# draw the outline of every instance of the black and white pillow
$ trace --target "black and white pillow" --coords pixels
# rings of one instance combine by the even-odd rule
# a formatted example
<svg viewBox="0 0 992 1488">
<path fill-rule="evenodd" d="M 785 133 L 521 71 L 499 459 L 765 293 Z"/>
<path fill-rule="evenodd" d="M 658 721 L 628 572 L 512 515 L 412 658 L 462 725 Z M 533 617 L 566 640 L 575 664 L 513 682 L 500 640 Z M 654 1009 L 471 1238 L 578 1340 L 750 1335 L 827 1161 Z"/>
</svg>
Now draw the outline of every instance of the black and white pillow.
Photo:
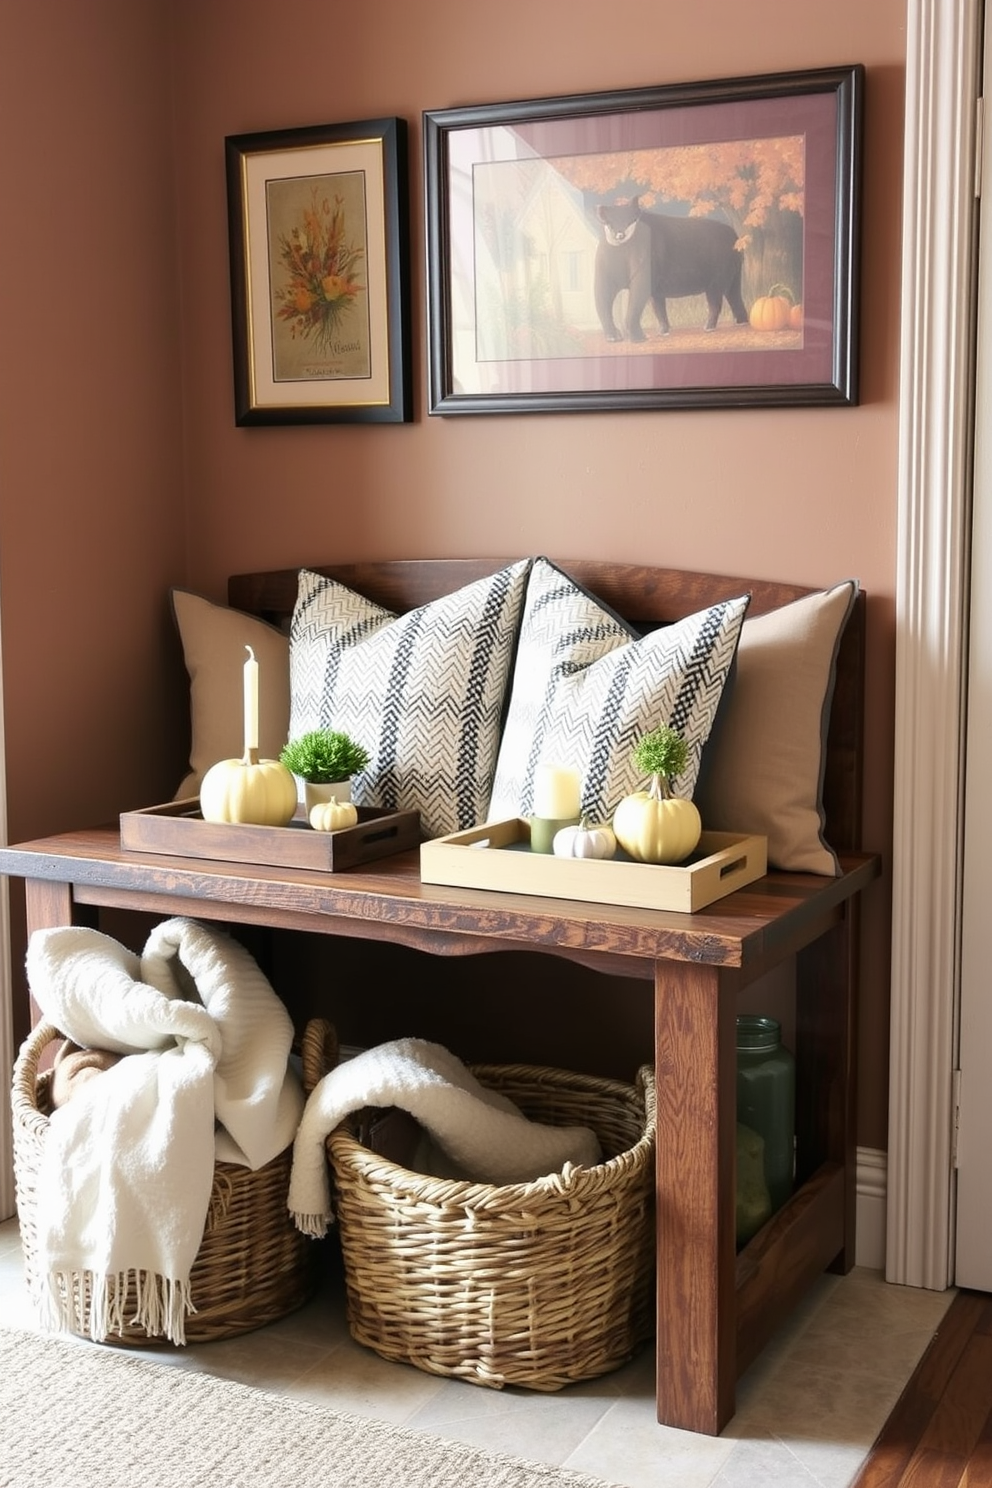
<svg viewBox="0 0 992 1488">
<path fill-rule="evenodd" d="M 353 780 L 353 799 L 359 804 L 420 811 L 422 830 L 430 837 L 466 829 L 486 819 L 504 705 L 530 565 L 529 558 L 399 617 L 334 580 L 301 569 L 290 634 L 291 738 L 321 726 L 343 731 L 369 750 L 370 764 Z"/>
<path fill-rule="evenodd" d="M 735 653 L 749 597 L 745 595 L 713 606 L 642 637 L 546 559 L 537 558 L 532 567 L 515 663 L 508 715 L 498 756 L 488 819 L 497 820 L 532 814 L 534 771 L 538 764 L 568 765 L 578 770 L 582 779 L 582 809 L 590 821 L 607 821 L 624 795 L 645 786 L 630 756 L 641 735 L 664 724 L 678 729 L 690 749 L 686 770 L 671 783 L 677 795 L 692 797 L 703 751 Z"/>
</svg>

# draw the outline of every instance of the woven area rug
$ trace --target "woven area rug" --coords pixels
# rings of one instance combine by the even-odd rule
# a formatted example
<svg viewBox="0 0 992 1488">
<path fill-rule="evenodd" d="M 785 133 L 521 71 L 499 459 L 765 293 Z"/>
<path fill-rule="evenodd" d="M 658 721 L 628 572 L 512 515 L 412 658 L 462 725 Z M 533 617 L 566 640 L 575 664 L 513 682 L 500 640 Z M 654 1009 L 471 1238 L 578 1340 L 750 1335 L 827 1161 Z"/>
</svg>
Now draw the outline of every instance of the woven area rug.
<svg viewBox="0 0 992 1488">
<path fill-rule="evenodd" d="M 272 1394 L 111 1348 L 0 1328 L 0 1488 L 248 1488 L 506 1488 L 604 1488 L 602 1482 L 568 1470 L 529 1463 Z"/>
</svg>

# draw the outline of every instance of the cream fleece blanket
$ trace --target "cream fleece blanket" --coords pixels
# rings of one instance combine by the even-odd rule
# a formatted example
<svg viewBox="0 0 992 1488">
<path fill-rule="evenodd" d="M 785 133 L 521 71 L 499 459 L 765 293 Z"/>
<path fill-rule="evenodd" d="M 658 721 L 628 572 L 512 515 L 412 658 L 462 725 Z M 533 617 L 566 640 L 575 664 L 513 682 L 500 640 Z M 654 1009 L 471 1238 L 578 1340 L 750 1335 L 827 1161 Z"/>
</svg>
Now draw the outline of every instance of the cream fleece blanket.
<svg viewBox="0 0 992 1488">
<path fill-rule="evenodd" d="M 474 1181 L 495 1184 L 523 1183 L 560 1170 L 567 1164 L 591 1166 L 602 1160 L 597 1136 L 586 1127 L 555 1127 L 529 1121 L 507 1097 L 482 1086 L 469 1069 L 443 1046 L 409 1037 L 372 1048 L 337 1066 L 315 1087 L 307 1102 L 294 1145 L 288 1205 L 299 1230 L 315 1237 L 323 1236 L 332 1217 L 325 1139 L 347 1114 L 366 1106 L 399 1107 L 416 1118 L 454 1166 L 452 1172 Z"/>
<path fill-rule="evenodd" d="M 48 1326 L 104 1338 L 130 1321 L 181 1344 L 190 1307 L 189 1277 L 207 1217 L 216 1158 L 257 1169 L 291 1144 L 303 1107 L 302 1091 L 288 1062 L 293 1032 L 290 1017 L 254 960 L 234 939 L 192 920 L 177 918 L 155 927 L 140 958 L 107 936 L 82 926 L 36 931 L 28 946 L 27 969 L 31 991 L 47 1019 L 78 1044 L 126 1055 L 52 1114 L 46 1135 L 37 1188 L 39 1311 Z M 135 1317 L 123 1318 L 123 1302 L 132 1279 L 139 1300 Z M 89 1320 L 83 1317 L 86 1284 L 90 1292 Z"/>
</svg>

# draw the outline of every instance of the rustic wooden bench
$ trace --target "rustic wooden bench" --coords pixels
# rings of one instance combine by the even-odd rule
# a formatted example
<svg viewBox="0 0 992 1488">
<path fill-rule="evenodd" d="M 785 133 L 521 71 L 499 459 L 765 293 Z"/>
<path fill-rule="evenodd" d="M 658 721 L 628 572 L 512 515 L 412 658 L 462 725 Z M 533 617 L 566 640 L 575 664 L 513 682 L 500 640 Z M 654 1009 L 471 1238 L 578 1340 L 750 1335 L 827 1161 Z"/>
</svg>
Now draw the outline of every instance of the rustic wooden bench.
<svg viewBox="0 0 992 1488">
<path fill-rule="evenodd" d="M 277 940 L 268 946 L 275 984 L 299 1021 L 318 1008 L 333 1018 L 346 1042 L 411 1034 L 443 1038 L 466 1059 L 520 1058 L 630 1076 L 632 1063 L 654 1060 L 658 1095 L 657 1206 L 657 1408 L 660 1422 L 701 1432 L 718 1433 L 734 1413 L 736 1380 L 824 1269 L 849 1270 L 855 1257 L 855 1054 L 859 895 L 879 872 L 878 859 L 860 850 L 865 606 L 859 595 L 840 646 L 830 724 L 824 793 L 827 839 L 840 856 L 838 877 L 774 872 L 692 915 L 422 883 L 416 849 L 339 874 L 122 851 L 117 826 L 70 833 L 0 850 L 0 872 L 26 879 L 27 930 L 90 919 L 109 907 L 165 916 L 180 913 L 245 927 Z M 739 1254 L 735 1244 L 736 1018 L 742 994 L 778 967 L 794 978 L 797 1081 L 797 1182 L 793 1197 Z M 718 600 L 750 591 L 752 616 L 774 609 L 811 591 L 799 586 L 614 563 L 560 560 L 560 566 L 638 628 L 668 623 Z M 315 567 L 398 613 L 502 568 L 509 559 L 353 563 Z M 296 597 L 296 569 L 234 576 L 229 586 L 230 604 L 285 625 Z"/>
</svg>

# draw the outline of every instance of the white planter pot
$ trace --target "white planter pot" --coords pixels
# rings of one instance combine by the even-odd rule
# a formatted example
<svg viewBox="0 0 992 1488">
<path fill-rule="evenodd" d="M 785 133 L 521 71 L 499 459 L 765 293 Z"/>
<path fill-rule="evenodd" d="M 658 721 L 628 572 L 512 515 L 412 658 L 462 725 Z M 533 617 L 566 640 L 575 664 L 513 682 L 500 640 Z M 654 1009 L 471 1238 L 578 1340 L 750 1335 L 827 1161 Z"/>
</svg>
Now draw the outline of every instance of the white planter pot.
<svg viewBox="0 0 992 1488">
<path fill-rule="evenodd" d="M 319 783 L 303 782 L 304 802 L 307 816 L 314 805 L 324 803 L 330 800 L 351 802 L 351 778 L 337 782 Z"/>
</svg>

